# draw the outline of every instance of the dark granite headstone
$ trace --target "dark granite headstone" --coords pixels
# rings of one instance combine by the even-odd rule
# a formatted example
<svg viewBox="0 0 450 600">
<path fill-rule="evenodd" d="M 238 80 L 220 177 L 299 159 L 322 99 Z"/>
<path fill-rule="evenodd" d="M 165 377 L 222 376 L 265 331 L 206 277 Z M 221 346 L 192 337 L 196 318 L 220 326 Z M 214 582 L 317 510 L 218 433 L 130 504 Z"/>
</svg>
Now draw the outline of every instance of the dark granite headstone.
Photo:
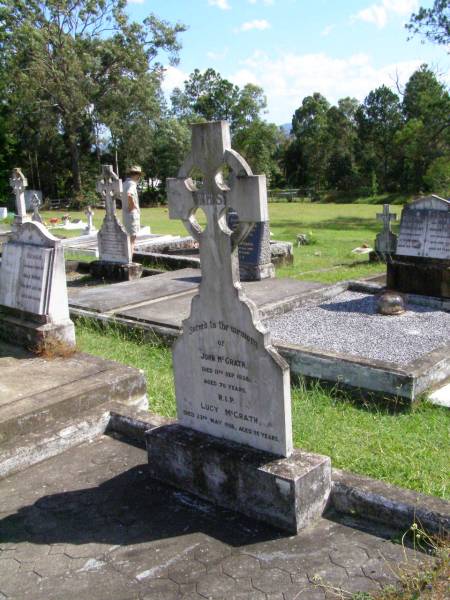
<svg viewBox="0 0 450 600">
<path fill-rule="evenodd" d="M 275 270 L 271 260 L 270 236 L 269 221 L 255 223 L 247 237 L 239 244 L 238 248 L 239 268 L 241 281 L 257 281 L 275 276 Z M 239 222 L 238 215 L 235 211 L 230 210 L 228 214 L 228 225 L 233 231 Z"/>
<path fill-rule="evenodd" d="M 397 243 L 396 253 L 388 264 L 387 273 L 387 284 L 389 288 L 403 292 L 450 298 L 450 201 L 433 195 L 416 200 L 403 209 L 400 226 L 400 230 Z"/>
</svg>

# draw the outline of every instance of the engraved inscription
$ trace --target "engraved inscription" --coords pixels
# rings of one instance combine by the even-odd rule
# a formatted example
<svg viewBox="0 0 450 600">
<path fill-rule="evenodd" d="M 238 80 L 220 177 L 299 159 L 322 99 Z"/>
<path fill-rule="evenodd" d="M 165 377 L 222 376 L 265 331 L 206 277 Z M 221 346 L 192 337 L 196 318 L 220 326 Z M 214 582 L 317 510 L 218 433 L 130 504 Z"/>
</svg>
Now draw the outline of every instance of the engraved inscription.
<svg viewBox="0 0 450 600">
<path fill-rule="evenodd" d="M 450 212 L 428 209 L 414 210 L 405 208 L 403 212 L 400 228 L 400 232 L 397 245 L 397 255 L 424 257 L 440 259 L 450 259 Z"/>
</svg>

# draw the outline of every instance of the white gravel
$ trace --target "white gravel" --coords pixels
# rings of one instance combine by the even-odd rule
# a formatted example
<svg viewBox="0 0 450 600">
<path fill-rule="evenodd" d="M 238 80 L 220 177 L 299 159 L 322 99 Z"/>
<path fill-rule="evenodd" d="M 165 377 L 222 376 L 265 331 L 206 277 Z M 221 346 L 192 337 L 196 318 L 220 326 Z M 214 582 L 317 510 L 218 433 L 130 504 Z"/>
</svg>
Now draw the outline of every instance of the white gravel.
<svg viewBox="0 0 450 600">
<path fill-rule="evenodd" d="M 353 292 L 345 292 L 319 305 L 300 308 L 265 322 L 274 339 L 311 348 L 347 354 L 354 356 L 390 362 L 399 366 L 404 366 L 426 354 L 450 342 L 450 313 L 428 307 L 409 305 L 405 314 L 398 316 L 381 316 L 376 311 L 376 299 L 375 295 Z"/>
</svg>

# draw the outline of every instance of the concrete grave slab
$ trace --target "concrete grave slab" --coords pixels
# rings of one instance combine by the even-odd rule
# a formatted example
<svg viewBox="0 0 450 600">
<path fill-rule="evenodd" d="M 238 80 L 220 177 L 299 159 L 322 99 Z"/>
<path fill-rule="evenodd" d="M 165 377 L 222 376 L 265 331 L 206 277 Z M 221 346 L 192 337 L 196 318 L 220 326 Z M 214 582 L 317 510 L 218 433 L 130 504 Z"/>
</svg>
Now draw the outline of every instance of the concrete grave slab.
<svg viewBox="0 0 450 600">
<path fill-rule="evenodd" d="M 114 399 L 125 404 L 146 407 L 146 383 L 142 371 L 83 353 L 76 353 L 66 358 L 47 359 L 38 357 L 8 344 L 0 343 L 0 370 L 2 374 L 0 385 L 0 441 L 4 441 L 33 430 L 51 421 L 58 415 L 64 415 L 69 423 L 70 418 L 94 406 Z"/>
<path fill-rule="evenodd" d="M 185 293 L 198 287 L 200 280 L 200 272 L 196 269 L 184 269 L 176 271 L 169 272 L 140 279 L 140 280 L 87 288 L 69 288 L 69 303 L 71 308 L 81 308 L 85 310 L 104 313 L 117 311 L 126 307 L 169 297 L 176 294 Z"/>
</svg>

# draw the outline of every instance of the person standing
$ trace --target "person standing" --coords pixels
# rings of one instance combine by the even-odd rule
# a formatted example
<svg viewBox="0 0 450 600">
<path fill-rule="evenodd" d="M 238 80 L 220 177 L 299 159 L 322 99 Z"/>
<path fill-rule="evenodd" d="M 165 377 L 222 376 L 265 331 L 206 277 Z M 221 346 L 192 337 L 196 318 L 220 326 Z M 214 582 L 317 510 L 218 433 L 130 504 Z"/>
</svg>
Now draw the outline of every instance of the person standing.
<svg viewBox="0 0 450 600">
<path fill-rule="evenodd" d="M 140 166 L 133 166 L 128 169 L 123 187 L 123 199 L 122 204 L 123 224 L 130 237 L 131 247 L 132 252 L 134 252 L 136 239 L 138 233 L 140 229 L 140 211 L 137 185 L 142 174 L 142 170 Z"/>
</svg>

